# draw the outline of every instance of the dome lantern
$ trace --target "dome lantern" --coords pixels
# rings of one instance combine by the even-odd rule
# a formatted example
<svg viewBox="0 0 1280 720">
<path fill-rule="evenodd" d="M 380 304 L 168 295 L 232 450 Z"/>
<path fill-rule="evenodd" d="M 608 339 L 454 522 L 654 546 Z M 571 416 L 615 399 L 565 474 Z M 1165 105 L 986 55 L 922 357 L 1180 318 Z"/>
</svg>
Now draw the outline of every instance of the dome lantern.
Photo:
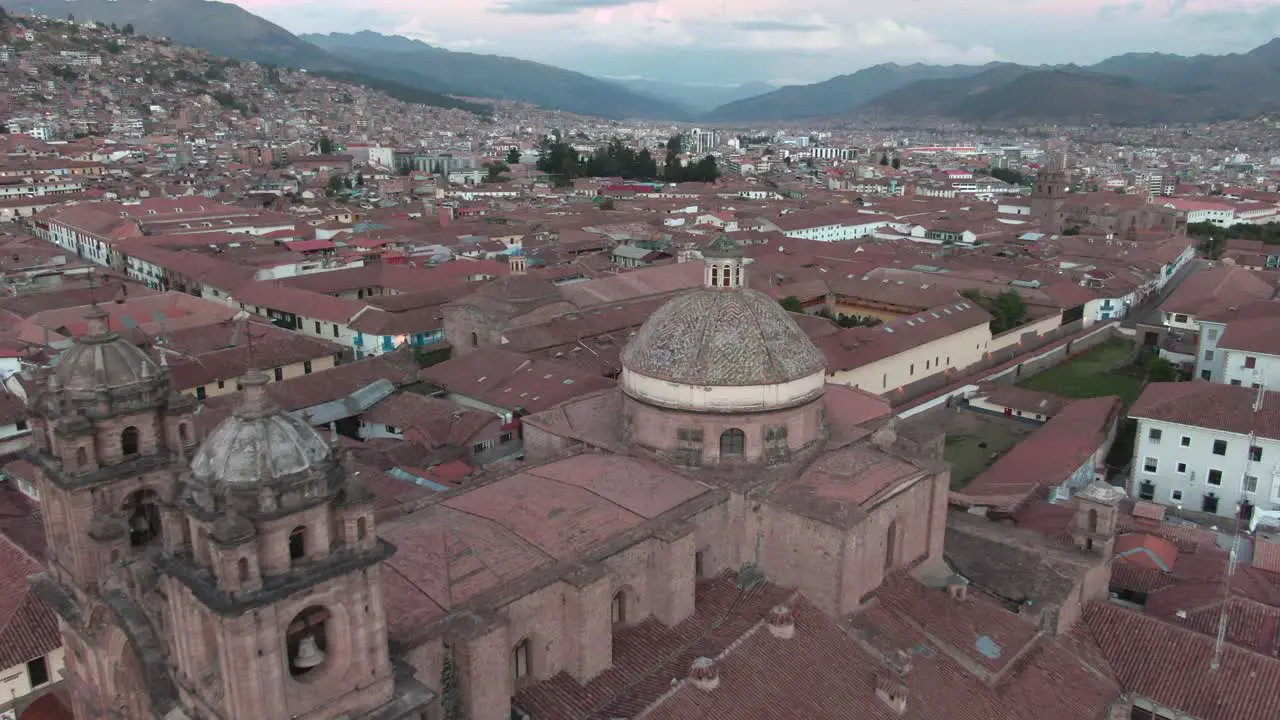
<svg viewBox="0 0 1280 720">
<path fill-rule="evenodd" d="M 706 266 L 703 286 L 720 290 L 729 289 L 741 289 L 746 286 L 743 262 L 743 252 L 740 246 L 726 234 L 721 234 L 701 252 Z"/>
</svg>

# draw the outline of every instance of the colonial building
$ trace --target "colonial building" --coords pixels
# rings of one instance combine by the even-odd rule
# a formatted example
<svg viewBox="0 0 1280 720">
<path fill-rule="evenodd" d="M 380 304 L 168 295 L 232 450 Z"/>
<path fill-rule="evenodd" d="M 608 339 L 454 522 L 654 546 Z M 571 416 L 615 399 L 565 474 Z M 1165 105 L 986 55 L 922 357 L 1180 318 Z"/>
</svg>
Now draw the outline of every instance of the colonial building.
<svg viewBox="0 0 1280 720">
<path fill-rule="evenodd" d="M 938 438 L 896 426 L 883 399 L 855 388 L 827 384 L 823 356 L 776 301 L 749 288 L 740 250 L 725 237 L 705 249 L 704 287 L 677 296 L 650 316 L 624 351 L 619 383 L 525 418 L 526 460 L 403 508 L 376 524 L 373 503 L 343 451 L 270 402 L 261 372 L 249 372 L 241 405 L 202 439 L 194 437 L 193 401 L 173 392 L 167 370 L 93 318 L 94 327 L 44 375 L 30 406 L 50 557 L 35 586 L 58 615 L 77 718 L 196 720 L 311 720 L 653 718 L 739 718 L 960 717 L 1077 720 L 1129 717 L 1131 707 L 1086 633 L 1075 632 L 1091 602 L 1105 597 L 1120 491 L 1095 483 L 1077 493 L 1062 531 L 1029 543 L 974 515 L 950 530 L 947 515 L 949 473 Z"/>
</svg>

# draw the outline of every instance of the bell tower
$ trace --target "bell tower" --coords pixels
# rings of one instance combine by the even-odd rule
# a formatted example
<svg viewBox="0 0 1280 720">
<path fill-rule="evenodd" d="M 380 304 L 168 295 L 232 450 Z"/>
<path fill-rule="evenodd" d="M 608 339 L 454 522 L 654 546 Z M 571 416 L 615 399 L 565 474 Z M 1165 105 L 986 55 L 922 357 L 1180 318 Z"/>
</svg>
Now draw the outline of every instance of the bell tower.
<svg viewBox="0 0 1280 720">
<path fill-rule="evenodd" d="M 50 366 L 35 372 L 27 406 L 33 441 L 28 456 L 37 470 L 47 548 L 47 572 L 32 579 L 33 587 L 59 614 L 73 706 L 78 717 L 90 717 L 101 708 L 140 712 L 163 711 L 164 681 L 148 686 L 141 677 L 164 664 L 163 613 L 148 611 L 163 605 L 153 578 L 150 555 L 182 531 L 172 504 L 177 469 L 194 446 L 193 402 L 172 391 L 165 362 L 156 363 L 146 353 L 109 328 L 109 313 L 95 305 L 87 315 L 87 331 Z"/>
<path fill-rule="evenodd" d="M 390 658 L 379 565 L 395 550 L 376 536 L 371 495 L 363 489 L 338 446 L 327 442 L 306 423 L 278 409 L 266 395 L 266 375 L 252 370 L 243 380 L 243 404 L 206 437 L 180 481 L 177 503 L 186 529 L 180 543 L 167 544 L 156 562 L 162 574 L 173 622 L 174 674 L 184 707 L 197 717 L 269 720 L 395 719 L 421 717 L 433 694 L 406 673 L 394 672 Z"/>
<path fill-rule="evenodd" d="M 1120 503 L 1125 497 L 1124 491 L 1099 480 L 1096 480 L 1074 495 L 1075 513 L 1070 529 L 1074 544 L 1080 549 L 1109 558 L 1114 545 Z"/>
</svg>

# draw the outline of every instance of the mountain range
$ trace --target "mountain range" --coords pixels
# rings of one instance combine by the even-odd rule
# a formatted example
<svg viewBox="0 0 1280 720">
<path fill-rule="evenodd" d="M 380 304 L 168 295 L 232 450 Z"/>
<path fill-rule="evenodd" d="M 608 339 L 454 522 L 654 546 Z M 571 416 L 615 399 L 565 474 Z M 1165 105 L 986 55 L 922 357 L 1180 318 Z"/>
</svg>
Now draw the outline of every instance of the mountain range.
<svg viewBox="0 0 1280 720">
<path fill-rule="evenodd" d="M 368 31 L 298 36 L 233 4 L 208 0 L 19 0 L 9 11 L 133 25 L 137 31 L 232 58 L 299 68 L 374 87 L 400 99 L 485 112 L 488 107 L 458 98 L 485 98 L 523 101 L 548 108 L 601 117 L 746 124 L 856 116 L 949 118 L 978 123 L 1050 122 L 1173 123 L 1245 117 L 1280 109 L 1280 39 L 1241 54 L 1185 56 L 1147 53 L 1122 54 L 1090 66 L 1032 66 L 1003 63 L 946 66 L 881 64 L 812 84 L 774 88 L 759 82 L 733 87 L 705 87 L 636 79 L 604 79 L 536 62 L 501 56 L 451 51 L 407 38 Z"/>
</svg>

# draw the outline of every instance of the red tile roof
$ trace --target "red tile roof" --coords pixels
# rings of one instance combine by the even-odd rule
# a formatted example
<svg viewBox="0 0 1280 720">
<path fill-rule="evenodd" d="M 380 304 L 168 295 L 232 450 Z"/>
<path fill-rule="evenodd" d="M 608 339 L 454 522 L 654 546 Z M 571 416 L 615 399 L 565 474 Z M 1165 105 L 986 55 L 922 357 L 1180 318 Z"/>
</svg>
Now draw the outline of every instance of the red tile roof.
<svg viewBox="0 0 1280 720">
<path fill-rule="evenodd" d="M 1244 435 L 1255 433 L 1261 437 L 1280 440 L 1280 393 L 1267 391 L 1262 408 L 1254 413 L 1253 408 L 1258 392 L 1248 387 L 1217 384 L 1197 380 L 1184 383 L 1149 383 L 1129 411 L 1129 417 L 1169 422 L 1194 427 L 1213 429 Z"/>
<path fill-rule="evenodd" d="M 43 570 L 42 565 L 7 537 L 0 535 L 0 668 L 9 668 L 46 655 L 61 646 L 61 639 L 56 618 L 52 610 L 36 597 L 27 582 L 27 577 Z"/>
</svg>

